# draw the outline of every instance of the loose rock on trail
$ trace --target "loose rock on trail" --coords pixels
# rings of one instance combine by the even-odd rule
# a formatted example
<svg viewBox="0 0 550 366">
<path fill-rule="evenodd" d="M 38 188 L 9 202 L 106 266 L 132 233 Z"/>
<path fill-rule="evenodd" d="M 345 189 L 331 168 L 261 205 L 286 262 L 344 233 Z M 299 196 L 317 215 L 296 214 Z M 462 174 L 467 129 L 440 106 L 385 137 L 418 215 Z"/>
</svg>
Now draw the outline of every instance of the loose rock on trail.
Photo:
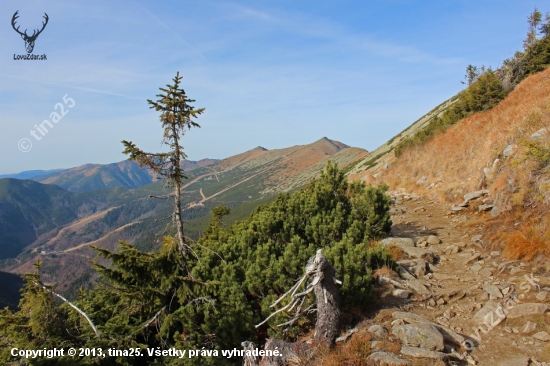
<svg viewBox="0 0 550 366">
<path fill-rule="evenodd" d="M 483 217 L 492 217 L 487 207 L 480 208 L 479 204 L 492 205 L 488 191 L 478 191 L 465 195 L 463 204 L 451 206 L 401 191 L 391 192 L 393 228 L 390 237 L 380 242 L 386 247 L 398 247 L 404 257 L 399 261 L 399 275 L 381 274 L 376 278 L 382 294 L 379 308 L 372 319 L 366 320 L 359 326 L 368 330 L 372 337 L 371 346 L 372 352 L 367 361 L 374 365 L 543 365 L 550 360 L 550 318 L 547 295 L 550 290 L 550 279 L 544 274 L 533 274 L 529 264 L 503 258 L 499 250 L 492 249 L 485 237 Z M 387 347 L 389 341 L 394 347 Z"/>
</svg>

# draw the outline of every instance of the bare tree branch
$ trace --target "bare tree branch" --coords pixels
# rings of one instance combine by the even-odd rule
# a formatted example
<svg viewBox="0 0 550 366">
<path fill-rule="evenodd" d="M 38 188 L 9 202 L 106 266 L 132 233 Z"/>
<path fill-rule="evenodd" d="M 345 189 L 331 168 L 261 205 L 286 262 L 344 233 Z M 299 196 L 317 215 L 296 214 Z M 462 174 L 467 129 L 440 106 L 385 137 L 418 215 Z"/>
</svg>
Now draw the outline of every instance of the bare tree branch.
<svg viewBox="0 0 550 366">
<path fill-rule="evenodd" d="M 35 282 L 33 283 L 37 286 L 40 287 L 49 293 L 59 298 L 65 302 L 73 308 L 83 316 L 84 316 L 92 328 L 98 339 L 100 339 L 100 334 L 95 326 L 91 320 L 87 315 L 87 314 L 65 298 L 61 295 L 49 289 L 41 283 Z"/>
<path fill-rule="evenodd" d="M 143 328 L 147 328 L 148 327 L 159 318 L 161 314 L 166 308 L 166 306 L 165 306 L 159 310 L 152 318 L 143 325 Z"/>
</svg>

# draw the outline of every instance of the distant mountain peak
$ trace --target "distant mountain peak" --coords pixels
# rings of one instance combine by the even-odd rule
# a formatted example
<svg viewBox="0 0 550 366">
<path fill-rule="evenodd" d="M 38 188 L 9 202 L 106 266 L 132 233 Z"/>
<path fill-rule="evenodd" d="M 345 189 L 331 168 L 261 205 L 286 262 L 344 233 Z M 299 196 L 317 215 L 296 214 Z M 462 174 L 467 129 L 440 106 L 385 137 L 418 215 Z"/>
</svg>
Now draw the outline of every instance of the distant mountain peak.
<svg viewBox="0 0 550 366">
<path fill-rule="evenodd" d="M 322 138 L 318 140 L 311 144 L 313 146 L 319 146 L 328 147 L 332 149 L 336 149 L 336 151 L 343 150 L 341 149 L 349 148 L 350 146 L 335 140 L 332 140 L 326 137 L 322 137 Z"/>
<path fill-rule="evenodd" d="M 256 148 L 250 150 L 250 152 L 264 151 L 268 151 L 269 150 L 261 146 L 257 146 Z"/>
</svg>

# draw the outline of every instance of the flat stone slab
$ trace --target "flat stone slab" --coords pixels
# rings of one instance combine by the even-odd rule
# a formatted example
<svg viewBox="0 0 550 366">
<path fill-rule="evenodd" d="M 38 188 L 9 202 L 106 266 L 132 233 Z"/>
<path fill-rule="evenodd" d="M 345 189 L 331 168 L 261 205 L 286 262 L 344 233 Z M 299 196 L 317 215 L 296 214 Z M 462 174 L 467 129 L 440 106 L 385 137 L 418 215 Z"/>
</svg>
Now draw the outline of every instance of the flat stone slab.
<svg viewBox="0 0 550 366">
<path fill-rule="evenodd" d="M 440 360 L 445 361 L 448 359 L 448 355 L 442 352 L 432 351 L 416 347 L 402 346 L 401 350 L 401 354 L 412 357 L 419 358 L 427 358 Z"/>
<path fill-rule="evenodd" d="M 491 204 L 483 204 L 479 206 L 478 209 L 479 212 L 488 211 L 492 210 L 495 206 Z"/>
<path fill-rule="evenodd" d="M 396 261 L 396 263 L 402 266 L 409 267 L 413 267 L 420 263 L 424 263 L 426 262 L 420 259 L 403 259 L 405 260 L 400 260 Z"/>
<path fill-rule="evenodd" d="M 386 247 L 392 245 L 403 249 L 407 247 L 414 247 L 415 245 L 413 239 L 409 238 L 388 238 L 381 240 L 380 243 L 383 247 Z"/>
<path fill-rule="evenodd" d="M 483 267 L 479 264 L 477 263 L 475 264 L 471 266 L 470 265 L 470 270 L 474 272 L 479 272 L 482 268 Z"/>
<path fill-rule="evenodd" d="M 427 323 L 432 325 L 440 332 L 443 337 L 445 341 L 459 345 L 461 345 L 467 339 L 453 330 L 449 328 L 436 323 L 432 322 L 425 318 L 419 315 L 413 313 L 396 311 L 392 313 L 393 319 L 401 319 L 408 323 Z"/>
<path fill-rule="evenodd" d="M 477 260 L 481 257 L 481 254 L 479 253 L 474 253 L 474 254 L 467 258 L 464 262 L 465 265 Z"/>
<path fill-rule="evenodd" d="M 489 191 L 487 190 L 478 190 L 480 191 L 476 191 L 468 193 L 464 195 L 464 201 L 467 202 L 481 197 L 489 194 Z"/>
<path fill-rule="evenodd" d="M 432 251 L 428 249 L 424 248 L 412 247 L 404 247 L 403 250 L 409 257 L 418 258 L 420 258 L 426 255 L 434 255 Z"/>
<path fill-rule="evenodd" d="M 416 279 L 412 279 L 407 281 L 406 282 L 407 286 L 414 291 L 420 295 L 430 295 L 431 293 L 427 288 L 422 282 L 422 281 Z"/>
<path fill-rule="evenodd" d="M 476 325 L 487 324 L 487 323 L 493 327 L 501 323 L 506 317 L 504 312 L 504 308 L 494 300 L 490 300 L 473 316 L 472 320 Z"/>
<path fill-rule="evenodd" d="M 548 305 L 541 303 L 520 303 L 508 309 L 507 317 L 512 319 L 524 316 L 544 314 L 548 309 Z"/>
<path fill-rule="evenodd" d="M 441 243 L 441 241 L 438 237 L 434 235 L 429 235 L 431 236 L 428 236 L 427 240 L 426 240 L 428 244 L 432 245 L 436 245 Z"/>
<path fill-rule="evenodd" d="M 539 340 L 547 342 L 550 341 L 550 334 L 544 331 L 540 332 L 539 332 L 533 335 L 533 337 Z"/>
<path fill-rule="evenodd" d="M 372 353 L 368 356 L 366 360 L 368 365 L 393 366 L 408 366 L 412 364 L 409 361 L 405 360 L 394 354 L 388 352 L 380 351 Z"/>
<path fill-rule="evenodd" d="M 396 335 L 403 343 L 405 346 L 418 347 L 429 350 L 442 351 L 444 348 L 444 339 L 440 332 L 432 325 L 428 323 L 417 323 L 413 324 L 395 325 L 392 330 L 392 334 Z"/>
<path fill-rule="evenodd" d="M 482 289 L 490 295 L 495 297 L 496 298 L 503 298 L 503 296 L 499 288 L 496 286 L 492 284 L 485 284 Z"/>
<path fill-rule="evenodd" d="M 489 269 L 490 268 L 487 268 L 483 269 L 479 271 L 479 275 L 486 277 L 488 277 L 492 275 L 493 270 Z"/>
<path fill-rule="evenodd" d="M 531 333 L 535 331 L 537 327 L 537 324 L 533 322 L 529 321 L 527 321 L 523 327 L 521 331 L 523 333 Z"/>
</svg>

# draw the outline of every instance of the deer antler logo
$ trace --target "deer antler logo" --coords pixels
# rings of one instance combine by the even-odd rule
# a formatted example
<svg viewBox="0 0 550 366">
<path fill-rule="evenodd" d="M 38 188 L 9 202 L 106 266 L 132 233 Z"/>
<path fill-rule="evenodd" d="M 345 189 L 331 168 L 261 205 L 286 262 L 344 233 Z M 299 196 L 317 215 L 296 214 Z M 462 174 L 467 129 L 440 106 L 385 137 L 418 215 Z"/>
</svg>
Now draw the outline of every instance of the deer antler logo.
<svg viewBox="0 0 550 366">
<path fill-rule="evenodd" d="M 34 48 L 35 42 L 39 34 L 43 31 L 47 24 L 49 19 L 46 13 L 43 18 L 45 18 L 45 22 L 43 22 L 42 29 L 38 30 L 34 30 L 33 34 L 31 36 L 27 35 L 27 29 L 23 32 L 19 31 L 19 25 L 16 29 L 16 20 L 19 16 L 17 10 L 12 18 L 12 26 L 15 31 L 20 34 L 22 38 L 25 42 L 25 46 L 28 54 L 32 53 Z"/>
</svg>

